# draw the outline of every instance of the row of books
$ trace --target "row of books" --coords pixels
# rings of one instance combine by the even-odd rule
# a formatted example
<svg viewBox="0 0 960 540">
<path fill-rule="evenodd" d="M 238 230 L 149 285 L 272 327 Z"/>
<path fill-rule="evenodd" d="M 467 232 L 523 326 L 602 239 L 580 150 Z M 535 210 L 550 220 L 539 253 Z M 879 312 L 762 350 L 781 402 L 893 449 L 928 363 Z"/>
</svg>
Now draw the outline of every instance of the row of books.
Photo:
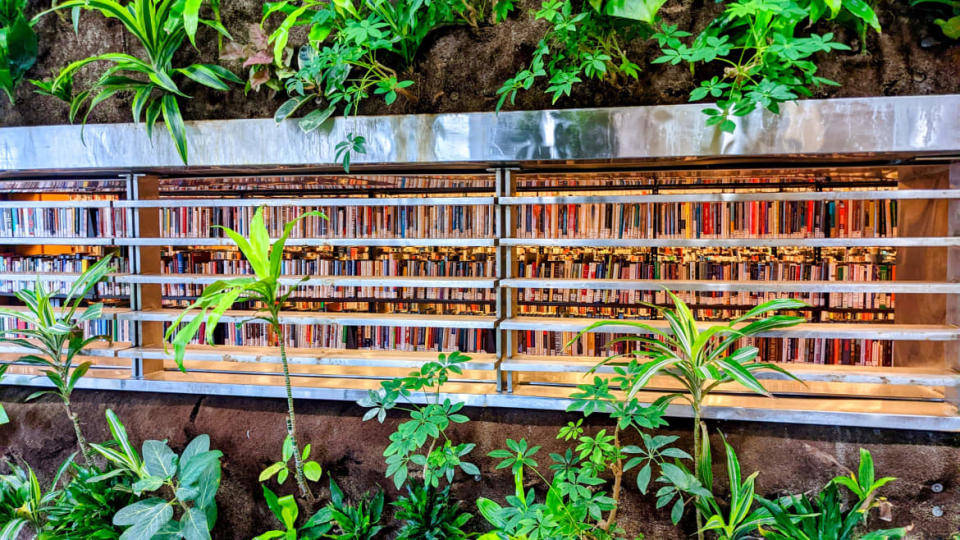
<svg viewBox="0 0 960 540">
<path fill-rule="evenodd" d="M 99 208 L 31 208 L 26 201 L 23 208 L 0 208 L 0 236 L 13 238 L 30 237 L 86 238 L 125 236 L 127 229 L 124 209 Z"/>
<path fill-rule="evenodd" d="M 897 200 L 842 200 L 838 201 L 772 201 L 656 203 L 566 204 L 542 204 L 522 205 L 518 211 L 517 237 L 525 238 L 614 238 L 631 239 L 662 238 L 686 239 L 697 238 L 822 238 L 845 237 L 885 237 L 897 235 Z"/>
<path fill-rule="evenodd" d="M 185 195 L 198 191 L 249 192 L 255 191 L 272 192 L 308 191 L 315 192 L 328 190 L 339 195 L 348 194 L 352 191 L 363 192 L 372 190 L 416 192 L 422 190 L 446 190 L 453 189 L 468 192 L 472 190 L 494 190 L 494 176 L 490 174 L 475 175 L 335 175 L 235 177 L 200 178 L 168 178 L 159 180 L 160 193 L 168 196 Z"/>
<path fill-rule="evenodd" d="M 759 349 L 756 361 L 764 362 L 893 367 L 893 342 L 889 340 L 804 338 L 744 338 L 737 346 L 754 346 Z M 522 331 L 517 333 L 517 350 L 519 354 L 538 356 L 574 356 L 604 358 L 616 355 L 626 355 L 617 361 L 629 361 L 637 347 L 635 342 L 617 340 L 625 335 L 589 333 L 578 336 L 574 332 Z"/>
<path fill-rule="evenodd" d="M 291 238 L 431 238 L 492 237 L 494 213 L 492 206 L 439 205 L 434 206 L 337 207 L 267 207 L 264 212 L 265 221 L 272 237 L 280 236 L 285 224 L 308 211 L 320 210 L 327 218 L 313 216 L 305 218 L 294 225 Z M 249 233 L 249 225 L 256 209 L 248 207 L 219 207 L 213 208 L 175 207 L 163 209 L 161 213 L 161 235 L 165 237 L 183 238 L 212 236 L 223 237 L 225 232 L 213 226 L 226 226 L 245 235 Z"/>
<path fill-rule="evenodd" d="M 494 353 L 496 344 L 493 330 L 482 329 L 394 327 L 380 326 L 300 325 L 285 325 L 283 332 L 285 343 L 288 347 L 304 348 L 384 350 L 425 352 L 458 350 L 469 353 L 485 352 Z M 248 323 L 239 327 L 232 325 L 221 325 L 214 331 L 214 343 L 222 345 L 256 347 L 269 347 L 278 345 L 277 337 L 267 324 L 260 323 Z M 200 325 L 199 337 L 205 335 L 204 325 Z M 196 344 L 203 343 L 203 338 L 197 338 L 191 343 Z"/>
<path fill-rule="evenodd" d="M 33 274 L 52 274 L 61 273 L 74 274 L 81 273 L 100 260 L 102 254 L 82 253 L 80 254 L 43 255 L 26 255 L 8 254 L 0 255 L 0 292 L 9 295 L 25 288 L 33 288 L 36 280 Z M 92 299 L 130 297 L 130 285 L 110 282 L 102 282 L 97 285 Z M 55 291 L 62 294 L 70 289 L 72 281 L 44 281 L 43 286 L 49 291 Z M 127 259 L 122 257 L 115 257 L 112 263 L 117 273 L 124 273 L 128 271 Z M 27 274 L 14 277 L 10 274 Z"/>
<path fill-rule="evenodd" d="M 85 337 L 101 336 L 108 341 L 115 342 L 131 342 L 130 328 L 130 324 L 124 321 L 104 320 L 93 320 L 80 323 Z M 0 317 L 0 332 L 4 332 L 27 329 L 31 326 L 22 321 L 9 317 Z"/>
</svg>

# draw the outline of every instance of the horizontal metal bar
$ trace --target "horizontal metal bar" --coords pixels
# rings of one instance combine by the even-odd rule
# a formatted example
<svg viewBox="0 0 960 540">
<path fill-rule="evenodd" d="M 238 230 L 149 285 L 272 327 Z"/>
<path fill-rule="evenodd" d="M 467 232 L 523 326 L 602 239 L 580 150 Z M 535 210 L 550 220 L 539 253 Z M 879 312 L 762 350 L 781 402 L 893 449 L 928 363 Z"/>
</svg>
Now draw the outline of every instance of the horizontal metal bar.
<svg viewBox="0 0 960 540">
<path fill-rule="evenodd" d="M 94 237 L 96 238 L 76 237 L 0 237 L 0 245 L 59 245 L 82 246 L 109 246 L 118 245 L 117 240 L 112 237 Z"/>
<path fill-rule="evenodd" d="M 833 405 L 839 403 L 856 405 L 856 400 L 837 400 L 815 398 L 807 400 L 789 400 L 790 404 L 799 401 L 810 407 L 776 407 L 706 406 L 702 415 L 709 419 L 851 426 L 885 429 L 900 429 L 942 432 L 960 432 L 960 416 L 950 413 L 948 405 L 943 404 L 943 414 L 913 414 L 886 412 L 862 412 L 848 411 Z M 128 391 L 245 397 L 286 398 L 286 393 L 283 385 L 239 384 L 153 380 L 114 379 L 84 377 L 76 384 L 79 389 Z M 562 411 L 572 404 L 571 399 L 517 394 L 489 393 L 456 393 L 446 392 L 440 394 L 440 398 L 462 403 L 471 407 L 491 407 Z M 367 397 L 369 390 L 361 388 L 292 386 L 293 397 L 299 399 L 316 399 L 355 402 Z M 11 374 L 0 380 L 0 384 L 48 388 L 53 384 L 45 377 Z M 668 406 L 666 413 L 669 417 L 689 418 L 693 415 L 689 407 L 677 404 Z M 413 393 L 411 400 L 418 403 L 424 403 L 435 398 L 435 394 Z M 772 405 L 785 400 L 768 400 Z"/>
<path fill-rule="evenodd" d="M 547 196 L 503 197 L 498 202 L 503 205 L 582 204 L 636 204 L 659 203 L 707 203 L 753 201 L 812 201 L 871 200 L 960 199 L 960 190 L 869 190 L 847 191 L 797 191 L 784 192 L 780 191 L 737 193 L 715 193 L 709 192 L 677 194 L 623 195 L 577 196 Z M 564 191 L 564 186 L 544 186 L 543 191 Z M 659 185 L 659 190 L 683 189 L 683 186 Z M 645 187 L 624 187 L 624 191 L 640 190 Z M 756 184 L 752 189 L 765 189 L 764 184 Z M 721 184 L 717 184 L 716 189 L 727 189 Z"/>
<path fill-rule="evenodd" d="M 277 124 L 272 118 L 188 122 L 190 166 L 216 172 L 231 167 L 338 167 L 337 144 L 351 133 L 361 133 L 369 143 L 365 153 L 354 156 L 356 166 L 384 164 L 432 165 L 476 164 L 478 168 L 497 163 L 639 160 L 733 156 L 801 159 L 806 156 L 909 154 L 924 155 L 960 152 L 960 95 L 933 95 L 929 96 L 875 97 L 798 101 L 782 104 L 779 116 L 760 109 L 743 118 L 735 118 L 736 133 L 725 133 L 704 123 L 703 111 L 713 104 L 660 105 L 656 106 L 532 111 L 342 117 L 331 120 L 328 127 L 305 135 L 293 120 Z M 0 170 L 19 172 L 99 168 L 172 173 L 186 169 L 168 135 L 158 131 L 148 138 L 141 126 L 131 123 L 87 125 L 82 139 L 79 125 L 13 127 L 0 129 Z"/>
<path fill-rule="evenodd" d="M 381 198 L 359 197 L 324 198 L 254 198 L 246 199 L 227 197 L 205 199 L 183 198 L 172 198 L 129 201 L 115 201 L 114 206 L 118 208 L 166 208 L 189 207 L 318 207 L 326 206 L 343 207 L 388 207 L 443 206 L 474 206 L 493 205 L 494 197 L 403 197 Z"/>
<path fill-rule="evenodd" d="M 909 281 L 798 281 L 791 280 L 773 281 L 751 280 L 655 280 L 516 278 L 500 280 L 500 286 L 510 288 L 542 288 L 565 289 L 662 291 L 666 289 L 673 291 L 719 292 L 804 293 L 831 292 L 838 293 L 886 293 L 935 294 L 960 294 L 960 283 Z M 718 308 L 723 309 L 723 304 L 718 304 Z"/>
<path fill-rule="evenodd" d="M 493 329 L 496 318 L 485 316 L 455 316 L 408 314 L 401 313 L 393 314 L 365 313 L 288 313 L 281 314 L 280 321 L 285 324 L 318 324 L 350 326 L 384 326 Z M 118 314 L 118 319 L 123 320 L 154 321 L 170 322 L 177 319 L 183 310 L 169 309 L 149 311 L 134 311 Z M 248 321 L 256 316 L 257 312 L 237 310 L 226 311 L 219 323 L 234 323 Z M 195 311 L 184 316 L 183 322 L 192 320 L 199 314 Z"/>
<path fill-rule="evenodd" d="M 492 238 L 325 238 L 292 238 L 287 240 L 286 246 L 311 246 L 315 247 L 332 246 L 342 246 L 346 247 L 361 246 L 406 247 L 493 247 L 496 241 Z M 124 238 L 116 240 L 116 245 L 121 246 L 234 246 L 229 238 L 148 238 Z"/>
<path fill-rule="evenodd" d="M 286 276 L 279 279 L 281 285 L 356 287 L 472 288 L 494 288 L 497 281 L 493 278 L 406 276 Z M 117 283 L 146 284 L 208 285 L 216 281 L 241 277 L 237 275 L 213 274 L 142 274 L 138 275 L 128 274 L 115 278 Z"/>
<path fill-rule="evenodd" d="M 909 247 L 913 246 L 928 247 L 960 247 L 960 237 L 880 237 L 878 238 L 699 238 L 695 239 L 679 238 L 624 239 L 602 238 L 595 239 L 579 238 L 501 238 L 499 244 L 505 246 L 579 247 L 772 247 Z"/>
<path fill-rule="evenodd" d="M 910 341 L 950 341 L 960 339 L 960 327 L 947 325 L 880 324 L 874 323 L 803 323 L 792 327 L 756 334 L 760 337 L 893 340 Z M 501 321 L 499 328 L 505 330 L 520 330 L 562 332 L 579 332 L 604 319 L 578 318 L 519 317 Z M 611 324 L 595 328 L 592 332 L 610 333 L 645 334 L 650 333 L 641 327 L 628 324 L 632 322 L 640 323 L 662 331 L 670 331 L 668 321 L 660 320 L 613 320 Z M 702 322 L 697 325 L 703 332 L 712 324 L 708 322 Z"/>
</svg>

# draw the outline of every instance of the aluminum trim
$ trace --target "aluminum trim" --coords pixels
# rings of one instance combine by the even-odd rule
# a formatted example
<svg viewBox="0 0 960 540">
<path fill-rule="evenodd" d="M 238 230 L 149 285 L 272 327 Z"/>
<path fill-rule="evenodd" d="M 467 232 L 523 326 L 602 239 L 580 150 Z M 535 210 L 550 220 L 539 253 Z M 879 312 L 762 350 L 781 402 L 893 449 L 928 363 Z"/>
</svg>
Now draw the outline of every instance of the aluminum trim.
<svg viewBox="0 0 960 540">
<path fill-rule="evenodd" d="M 238 167 L 337 166 L 336 145 L 350 132 L 366 137 L 368 153 L 355 156 L 353 164 L 488 164 L 569 160 L 611 161 L 740 156 L 803 156 L 870 155 L 900 153 L 929 154 L 960 153 L 960 95 L 949 95 L 853 98 L 798 101 L 781 105 L 780 116 L 761 109 L 737 121 L 737 130 L 732 135 L 704 125 L 703 110 L 711 104 L 666 105 L 639 107 L 358 117 L 333 119 L 311 134 L 303 134 L 293 120 L 277 124 L 271 119 L 220 120 L 187 122 L 191 167 Z M 83 169 L 174 171 L 185 169 L 167 133 L 159 129 L 150 140 L 140 126 L 131 123 L 87 125 L 82 143 L 79 125 L 0 128 L 0 171 L 57 171 Z"/>
</svg>

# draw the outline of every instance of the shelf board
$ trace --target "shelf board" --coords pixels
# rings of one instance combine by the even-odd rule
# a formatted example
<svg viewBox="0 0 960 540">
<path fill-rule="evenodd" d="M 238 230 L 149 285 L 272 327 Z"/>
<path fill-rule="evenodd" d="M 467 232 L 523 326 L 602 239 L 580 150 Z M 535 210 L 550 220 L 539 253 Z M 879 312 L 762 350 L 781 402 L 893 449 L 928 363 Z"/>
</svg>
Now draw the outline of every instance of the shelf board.
<svg viewBox="0 0 960 540">
<path fill-rule="evenodd" d="M 438 352 L 381 351 L 369 350 L 336 350 L 313 348 L 289 348 L 287 352 L 288 361 L 292 364 L 361 367 L 375 367 L 418 368 L 427 362 L 436 361 Z M 188 361 L 221 361 L 243 363 L 259 363 L 280 364 L 281 360 L 278 347 L 247 347 L 194 345 L 187 347 L 184 358 Z M 165 351 L 161 348 L 132 348 L 121 351 L 120 356 L 134 358 L 169 360 L 174 360 L 172 347 Z M 464 369 L 477 370 L 495 370 L 497 362 L 496 355 L 487 353 L 473 353 L 468 355 L 472 359 L 462 365 Z"/>
<path fill-rule="evenodd" d="M 678 247 L 696 248 L 719 247 L 905 247 L 915 246 L 928 247 L 960 247 L 960 237 L 881 237 L 879 238 L 681 238 L 677 239 L 661 238 L 636 239 L 632 238 L 599 238 L 595 239 L 581 238 L 502 238 L 498 241 L 501 246 L 532 246 L 569 248 L 574 247 Z"/>
<path fill-rule="evenodd" d="M 295 313 L 287 312 L 281 315 L 281 322 L 287 324 L 338 324 L 342 326 L 390 326 L 413 327 L 457 328 L 490 329 L 494 328 L 496 319 L 490 316 L 451 316 L 396 313 Z M 183 311 L 176 308 L 144 311 L 128 311 L 117 316 L 122 320 L 155 321 L 169 322 L 175 320 Z M 221 323 L 234 323 L 248 320 L 258 312 L 243 310 L 228 310 L 220 320 Z M 183 322 L 192 320 L 199 314 L 196 310 L 184 317 Z"/>
<path fill-rule="evenodd" d="M 826 201 L 849 200 L 908 200 L 941 199 L 960 199 L 960 190 L 952 189 L 921 189 L 917 190 L 868 190 L 846 191 L 810 191 L 734 193 L 710 192 L 666 194 L 631 195 L 550 196 L 503 197 L 498 200 L 501 205 L 560 204 L 608 204 L 679 203 L 689 202 L 698 203 L 737 202 L 746 201 Z M 682 185 L 672 189 L 670 185 L 660 185 L 658 190 L 682 189 Z M 651 189 L 648 187 L 624 187 L 623 191 Z M 562 186 L 542 191 L 563 191 Z M 758 184 L 752 189 L 767 189 L 763 184 Z M 725 189 L 718 185 L 715 189 Z"/>
<path fill-rule="evenodd" d="M 38 279 L 42 282 L 75 282 L 81 275 L 80 273 L 66 272 L 62 273 L 50 272 L 37 273 L 21 272 L 5 272 L 0 275 L 0 281 L 26 281 L 33 282 Z M 113 282 L 122 283 L 121 279 L 131 274 L 119 273 L 108 274 L 103 282 Z"/>
<path fill-rule="evenodd" d="M 404 247 L 492 247 L 496 245 L 495 238 L 292 238 L 287 240 L 286 246 L 311 246 L 315 247 L 332 246 L 358 247 L 363 246 Z M 116 239 L 116 245 L 123 246 L 230 246 L 234 245 L 229 238 L 213 238 L 209 237 L 195 238 L 174 238 L 147 237 L 143 238 L 120 238 Z"/>
<path fill-rule="evenodd" d="M 193 198 L 167 198 L 154 200 L 116 201 L 113 207 L 122 208 L 158 208 L 181 207 L 318 207 L 326 206 L 345 207 L 421 206 L 445 206 L 449 205 L 468 206 L 494 205 L 494 197 L 485 197 L 405 197 L 383 198 L 355 197 L 321 198 L 224 198 L 205 199 Z M 470 190 L 465 188 L 461 193 Z"/>
<path fill-rule="evenodd" d="M 282 285 L 355 287 L 414 287 L 437 288 L 493 288 L 496 282 L 494 278 L 445 277 L 393 276 L 309 276 L 292 275 L 283 277 L 279 280 Z M 220 280 L 244 277 L 240 275 L 208 274 L 125 274 L 114 279 L 120 283 L 196 285 L 207 285 Z"/>
<path fill-rule="evenodd" d="M 881 324 L 875 323 L 802 323 L 797 326 L 759 334 L 758 337 L 848 339 L 896 340 L 907 341 L 943 341 L 960 340 L 960 327 L 944 325 Z M 541 317 L 519 317 L 504 320 L 500 324 L 500 328 L 506 330 L 522 330 L 564 332 L 580 332 L 594 323 L 606 319 Z M 594 329 L 593 332 L 612 333 L 641 334 L 644 330 L 625 324 L 615 324 Z M 669 331 L 669 324 L 663 320 L 637 320 L 656 329 Z M 701 331 L 717 323 L 701 322 L 697 325 Z"/>
<path fill-rule="evenodd" d="M 500 280 L 499 286 L 513 288 L 586 289 L 593 290 L 630 290 L 661 291 L 665 288 L 675 291 L 785 293 L 789 292 L 810 293 L 822 292 L 831 293 L 883 293 L 956 294 L 960 293 L 960 283 L 912 281 L 813 281 L 786 280 L 778 281 L 750 280 L 650 280 L 602 279 L 516 278 Z"/>
<path fill-rule="evenodd" d="M 126 356 L 122 353 L 130 349 L 132 343 L 126 342 L 115 342 L 97 341 L 88 346 L 80 352 L 80 355 L 102 357 L 115 357 Z M 0 354 L 35 354 L 35 351 L 26 348 L 21 346 L 9 343 L 0 343 Z"/>
<path fill-rule="evenodd" d="M 108 246 L 121 245 L 117 242 L 120 240 L 113 237 L 92 237 L 94 238 L 81 237 L 0 237 L 0 245 L 53 245 L 76 246 Z"/>
<path fill-rule="evenodd" d="M 78 208 L 110 208 L 114 200 L 105 200 L 73 199 L 71 200 L 48 200 L 40 201 L 36 200 L 26 201 L 22 200 L 18 201 L 0 201 L 0 209 L 20 209 L 24 208 L 37 209 L 57 209 L 61 208 L 65 209 Z"/>
<path fill-rule="evenodd" d="M 129 314 L 132 310 L 129 308 L 103 307 L 102 310 L 102 316 L 98 320 L 108 320 L 121 319 L 121 315 Z M 4 309 L 26 312 L 27 308 L 24 306 L 3 306 Z M 55 313 L 61 313 L 64 308 L 60 307 L 54 308 Z M 78 315 L 84 312 L 85 307 L 81 307 L 76 314 Z"/>
<path fill-rule="evenodd" d="M 777 364 L 803 381 L 814 382 L 922 386 L 960 386 L 960 373 L 926 367 L 884 367 L 806 364 L 800 363 L 782 363 Z M 596 366 L 603 358 L 564 356 L 544 356 L 520 355 L 502 360 L 500 368 L 504 371 L 558 373 L 586 373 L 597 367 L 596 372 L 602 374 L 614 374 L 613 365 Z M 788 381 L 792 379 L 776 371 L 763 370 L 754 372 L 757 379 Z M 619 360 L 629 361 L 631 357 L 625 357 Z"/>
</svg>

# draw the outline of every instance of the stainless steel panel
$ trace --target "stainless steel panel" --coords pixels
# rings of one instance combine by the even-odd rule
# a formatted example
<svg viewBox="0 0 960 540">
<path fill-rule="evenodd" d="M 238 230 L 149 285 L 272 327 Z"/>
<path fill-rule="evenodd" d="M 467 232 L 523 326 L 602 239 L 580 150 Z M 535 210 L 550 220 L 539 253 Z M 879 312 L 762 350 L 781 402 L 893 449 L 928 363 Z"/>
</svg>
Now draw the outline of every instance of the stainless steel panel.
<svg viewBox="0 0 960 540">
<path fill-rule="evenodd" d="M 367 137 L 367 153 L 353 157 L 356 164 L 477 164 L 569 160 L 603 161 L 726 156 L 834 156 L 846 154 L 868 155 L 890 153 L 925 154 L 960 153 L 960 95 L 804 100 L 784 105 L 779 116 L 760 110 L 738 121 L 736 133 L 728 134 L 704 125 L 703 104 L 590 109 L 336 118 L 312 134 L 303 134 L 292 120 L 278 125 L 271 119 L 224 120 L 187 122 L 190 165 L 205 167 L 336 166 L 335 146 L 350 132 Z M 80 141 L 78 125 L 0 128 L 0 171 L 92 169 L 179 170 L 184 168 L 165 130 L 158 130 L 150 141 L 141 127 L 133 124 L 87 125 L 84 144 Z"/>
</svg>

